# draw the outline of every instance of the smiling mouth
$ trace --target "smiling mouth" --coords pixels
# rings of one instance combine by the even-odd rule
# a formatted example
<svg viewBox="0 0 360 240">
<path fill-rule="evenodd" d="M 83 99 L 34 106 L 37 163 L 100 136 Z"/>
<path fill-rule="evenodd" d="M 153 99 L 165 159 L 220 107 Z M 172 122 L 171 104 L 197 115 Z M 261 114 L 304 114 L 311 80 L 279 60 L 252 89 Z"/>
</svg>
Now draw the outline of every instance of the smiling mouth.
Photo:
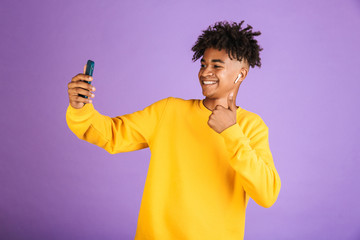
<svg viewBox="0 0 360 240">
<path fill-rule="evenodd" d="M 219 81 L 211 81 L 207 80 L 209 81 L 202 81 L 202 84 L 205 85 L 210 85 L 215 84 Z"/>
</svg>

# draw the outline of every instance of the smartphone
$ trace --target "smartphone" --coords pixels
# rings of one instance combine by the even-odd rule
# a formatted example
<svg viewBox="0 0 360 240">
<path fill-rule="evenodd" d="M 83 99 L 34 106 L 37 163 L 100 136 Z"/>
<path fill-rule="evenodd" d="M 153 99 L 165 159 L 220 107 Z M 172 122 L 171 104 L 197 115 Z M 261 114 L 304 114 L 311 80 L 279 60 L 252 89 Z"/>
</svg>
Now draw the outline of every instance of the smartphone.
<svg viewBox="0 0 360 240">
<path fill-rule="evenodd" d="M 88 60 L 87 63 L 85 73 L 85 75 L 93 76 L 94 66 L 94 61 L 90 60 Z M 88 96 L 85 96 L 81 94 L 78 95 L 84 98 L 88 98 Z M 91 84 L 91 81 L 85 81 L 84 79 L 84 82 L 86 82 L 90 84 Z"/>
</svg>

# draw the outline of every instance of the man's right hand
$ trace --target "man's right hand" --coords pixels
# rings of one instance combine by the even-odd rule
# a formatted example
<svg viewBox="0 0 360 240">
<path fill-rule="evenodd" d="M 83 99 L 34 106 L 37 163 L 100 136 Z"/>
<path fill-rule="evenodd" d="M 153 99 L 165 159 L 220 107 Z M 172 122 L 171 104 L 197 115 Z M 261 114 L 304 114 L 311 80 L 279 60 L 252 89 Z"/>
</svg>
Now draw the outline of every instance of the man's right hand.
<svg viewBox="0 0 360 240">
<path fill-rule="evenodd" d="M 92 103 L 92 100 L 89 98 L 93 98 L 96 96 L 92 93 L 95 91 L 95 87 L 83 81 L 92 81 L 93 77 L 83 74 L 78 74 L 72 78 L 71 82 L 68 83 L 68 88 L 69 102 L 72 107 L 78 109 L 82 108 L 86 103 Z M 85 95 L 83 96 L 88 96 L 88 98 L 84 98 L 78 95 L 78 94 Z M 84 73 L 85 73 L 86 64 L 84 68 Z"/>
</svg>

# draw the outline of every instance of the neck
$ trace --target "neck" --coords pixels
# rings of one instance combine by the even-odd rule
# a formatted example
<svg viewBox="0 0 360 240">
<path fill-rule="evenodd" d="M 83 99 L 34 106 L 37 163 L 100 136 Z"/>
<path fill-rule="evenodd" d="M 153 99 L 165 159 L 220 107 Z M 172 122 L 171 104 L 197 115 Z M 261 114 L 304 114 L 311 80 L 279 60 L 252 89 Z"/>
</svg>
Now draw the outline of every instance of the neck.
<svg viewBox="0 0 360 240">
<path fill-rule="evenodd" d="M 203 102 L 204 106 L 208 109 L 212 111 L 214 110 L 217 105 L 220 105 L 226 108 L 228 108 L 228 102 L 227 98 L 210 98 L 206 97 Z M 234 95 L 235 100 L 236 99 L 236 95 Z"/>
</svg>

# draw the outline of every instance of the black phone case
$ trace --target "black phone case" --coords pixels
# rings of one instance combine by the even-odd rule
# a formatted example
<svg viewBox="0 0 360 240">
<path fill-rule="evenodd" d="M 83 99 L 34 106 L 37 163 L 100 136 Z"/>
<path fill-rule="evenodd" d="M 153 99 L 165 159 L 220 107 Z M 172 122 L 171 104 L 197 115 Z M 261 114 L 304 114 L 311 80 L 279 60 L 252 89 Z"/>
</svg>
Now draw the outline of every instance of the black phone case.
<svg viewBox="0 0 360 240">
<path fill-rule="evenodd" d="M 87 63 L 85 73 L 86 75 L 93 76 L 94 66 L 94 61 L 90 60 L 88 60 Z M 81 94 L 78 95 L 84 98 L 88 98 L 88 96 L 85 96 Z M 90 84 L 91 84 L 91 81 L 85 81 L 84 79 L 84 82 L 86 82 Z"/>
</svg>

